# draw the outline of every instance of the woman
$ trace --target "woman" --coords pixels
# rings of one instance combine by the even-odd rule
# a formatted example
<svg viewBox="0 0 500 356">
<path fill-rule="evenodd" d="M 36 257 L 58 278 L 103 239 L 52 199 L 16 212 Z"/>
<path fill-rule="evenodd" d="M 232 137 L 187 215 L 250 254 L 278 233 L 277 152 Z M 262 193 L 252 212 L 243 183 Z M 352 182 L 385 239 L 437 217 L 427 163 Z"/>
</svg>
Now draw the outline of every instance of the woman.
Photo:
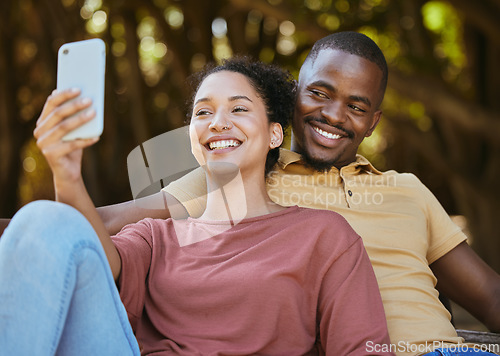
<svg viewBox="0 0 500 356">
<path fill-rule="evenodd" d="M 74 207 L 89 221 L 89 226 L 75 210 L 59 204 L 39 203 L 25 209 L 9 226 L 0 243 L 0 281 L 2 286 L 16 284 L 9 292 L 8 309 L 3 302 L 0 313 L 15 321 L 3 343 L 15 351 L 26 345 L 18 331 L 23 329 L 44 353 L 121 354 L 138 352 L 113 285 L 115 279 L 142 354 L 216 355 L 221 354 L 241 355 L 258 354 L 283 355 L 325 354 L 329 355 L 368 354 L 366 345 L 385 345 L 389 343 L 383 309 L 375 278 L 360 238 L 337 213 L 293 207 L 285 208 L 270 201 L 265 188 L 265 174 L 277 161 L 277 149 L 283 141 L 283 128 L 291 117 L 295 84 L 289 75 L 275 67 L 238 58 L 203 72 L 192 103 L 190 130 L 192 150 L 199 163 L 205 168 L 209 190 L 206 210 L 200 218 L 174 221 L 149 219 L 125 227 L 117 236 L 110 238 L 87 193 L 80 174 L 82 149 L 94 143 L 96 139 L 64 142 L 60 139 L 69 131 L 87 121 L 94 113 L 85 111 L 71 119 L 63 120 L 75 112 L 89 107 L 86 101 L 67 102 L 79 92 L 54 93 L 48 100 L 35 131 L 37 141 L 53 172 L 57 200 Z M 40 320 L 45 329 L 27 328 L 19 320 Z M 40 254 L 53 257 L 48 261 L 40 260 Z M 48 219 L 52 211 L 63 218 L 56 218 Z M 21 303 L 14 299 L 17 294 L 23 296 Z M 39 216 L 27 219 L 30 212 Z M 34 290 L 36 297 L 27 297 Z"/>
</svg>

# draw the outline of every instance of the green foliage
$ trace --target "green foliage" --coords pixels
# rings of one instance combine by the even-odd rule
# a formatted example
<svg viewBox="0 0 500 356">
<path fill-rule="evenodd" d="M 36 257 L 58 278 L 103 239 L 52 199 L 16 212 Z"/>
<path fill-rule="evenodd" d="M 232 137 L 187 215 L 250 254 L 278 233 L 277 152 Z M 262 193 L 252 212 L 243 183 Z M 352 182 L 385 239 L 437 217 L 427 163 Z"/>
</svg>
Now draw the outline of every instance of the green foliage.
<svg viewBox="0 0 500 356">
<path fill-rule="evenodd" d="M 457 75 L 466 66 L 466 58 L 463 43 L 463 22 L 455 9 L 449 3 L 440 1 L 428 1 L 422 8 L 423 22 L 426 28 L 433 32 L 436 36 L 436 41 L 434 45 L 434 53 L 437 58 L 447 61 L 449 65 L 448 73 Z"/>
<path fill-rule="evenodd" d="M 381 47 L 389 63 L 389 86 L 383 105 L 383 119 L 374 134 L 363 143 L 360 152 L 368 156 L 379 168 L 413 172 L 432 188 L 449 211 L 466 214 L 479 237 L 492 235 L 493 223 L 498 217 L 500 193 L 496 183 L 500 170 L 498 143 L 498 93 L 500 78 L 497 74 L 499 59 L 500 10 L 481 1 L 469 7 L 465 1 L 369 0 L 170 0 L 114 1 L 110 0 L 24 0 L 7 2 L 0 14 L 0 80 L 3 88 L 0 92 L 0 195 L 2 216 L 9 216 L 20 206 L 33 199 L 52 198 L 50 173 L 32 140 L 32 132 L 45 100 L 55 86 L 57 50 L 62 43 L 98 36 L 104 39 L 108 46 L 105 132 L 99 144 L 87 150 L 84 171 L 91 195 L 98 205 L 127 200 L 130 196 L 125 162 L 127 154 L 141 142 L 184 124 L 185 101 L 189 96 L 187 77 L 208 63 L 236 54 L 244 54 L 282 65 L 296 77 L 311 46 L 319 38 L 335 31 L 353 30 L 365 33 Z M 478 202 L 486 207 L 480 212 L 470 207 Z M 464 38 L 470 39 L 465 50 Z"/>
</svg>

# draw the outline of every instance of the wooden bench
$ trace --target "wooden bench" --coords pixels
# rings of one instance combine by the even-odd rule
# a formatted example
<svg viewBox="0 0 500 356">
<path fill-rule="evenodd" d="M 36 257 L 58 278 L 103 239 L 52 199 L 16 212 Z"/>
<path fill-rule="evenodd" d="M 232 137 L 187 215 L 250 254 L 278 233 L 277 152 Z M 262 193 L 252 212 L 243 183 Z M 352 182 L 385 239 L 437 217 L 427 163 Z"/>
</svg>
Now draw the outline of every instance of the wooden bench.
<svg viewBox="0 0 500 356">
<path fill-rule="evenodd" d="M 481 344 L 493 345 L 497 345 L 500 352 L 500 334 L 488 332 L 480 331 L 467 330 L 457 329 L 457 333 L 459 336 L 464 338 L 466 342 Z"/>
</svg>

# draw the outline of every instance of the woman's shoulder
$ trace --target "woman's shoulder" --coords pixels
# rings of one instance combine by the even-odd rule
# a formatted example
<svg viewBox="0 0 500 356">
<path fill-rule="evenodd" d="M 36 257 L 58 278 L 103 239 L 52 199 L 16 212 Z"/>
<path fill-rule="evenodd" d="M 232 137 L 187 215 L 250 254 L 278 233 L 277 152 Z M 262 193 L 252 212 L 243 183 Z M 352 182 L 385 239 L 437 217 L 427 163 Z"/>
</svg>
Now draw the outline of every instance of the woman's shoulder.
<svg viewBox="0 0 500 356">
<path fill-rule="evenodd" d="M 165 219 L 145 218 L 137 222 L 129 224 L 123 227 L 119 233 L 115 236 L 133 235 L 137 235 L 153 237 L 155 235 L 161 234 L 167 230 L 173 224 L 171 218 Z"/>
<path fill-rule="evenodd" d="M 350 226 L 344 217 L 340 214 L 336 212 L 330 210 L 322 209 L 317 209 L 302 207 L 298 207 L 297 213 L 302 215 L 303 219 L 313 220 L 317 221 L 320 226 L 329 225 L 333 223 L 338 225 L 345 226 L 345 225 Z"/>
</svg>

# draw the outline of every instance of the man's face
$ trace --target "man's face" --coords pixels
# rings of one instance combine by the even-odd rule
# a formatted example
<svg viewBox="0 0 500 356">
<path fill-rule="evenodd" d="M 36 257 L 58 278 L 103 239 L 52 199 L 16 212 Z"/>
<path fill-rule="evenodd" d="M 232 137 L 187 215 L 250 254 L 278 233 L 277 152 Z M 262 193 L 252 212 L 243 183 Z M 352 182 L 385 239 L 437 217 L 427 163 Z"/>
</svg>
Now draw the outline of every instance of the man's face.
<svg viewBox="0 0 500 356">
<path fill-rule="evenodd" d="M 382 97 L 381 88 L 382 72 L 377 65 L 361 57 L 337 50 L 325 49 L 320 52 L 315 60 L 307 60 L 301 68 L 298 84 L 298 94 L 293 123 L 294 143 L 292 148 L 302 154 L 308 163 L 317 170 L 329 169 L 333 166 L 340 168 L 354 161 L 359 146 L 365 137 L 369 137 L 380 120 L 381 112 L 378 107 Z"/>
</svg>

